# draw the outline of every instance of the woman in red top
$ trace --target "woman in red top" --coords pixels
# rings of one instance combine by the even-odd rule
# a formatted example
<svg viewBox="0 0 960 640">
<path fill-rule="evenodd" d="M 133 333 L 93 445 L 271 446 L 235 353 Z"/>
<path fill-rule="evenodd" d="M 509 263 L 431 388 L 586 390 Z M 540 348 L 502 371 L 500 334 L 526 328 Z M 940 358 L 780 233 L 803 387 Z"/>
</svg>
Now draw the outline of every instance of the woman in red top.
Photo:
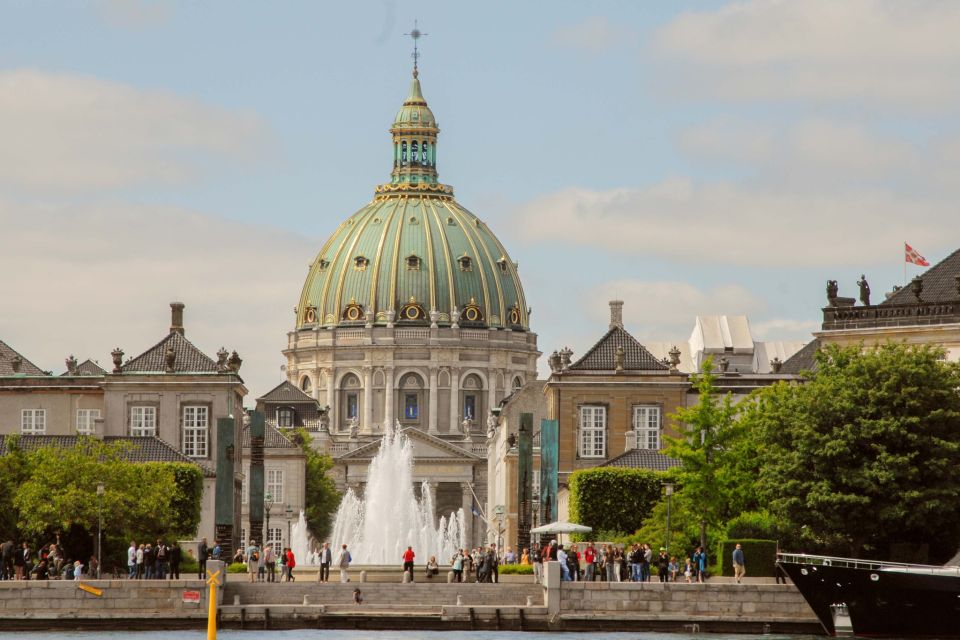
<svg viewBox="0 0 960 640">
<path fill-rule="evenodd" d="M 292 549 L 287 548 L 287 581 L 295 581 L 295 578 L 293 574 L 293 570 L 296 565 L 295 557 Z"/>
<path fill-rule="evenodd" d="M 414 562 L 415 554 L 413 551 L 411 546 L 408 546 L 406 551 L 403 554 L 403 568 L 404 572 L 409 571 L 410 577 L 410 582 L 414 582 Z"/>
</svg>

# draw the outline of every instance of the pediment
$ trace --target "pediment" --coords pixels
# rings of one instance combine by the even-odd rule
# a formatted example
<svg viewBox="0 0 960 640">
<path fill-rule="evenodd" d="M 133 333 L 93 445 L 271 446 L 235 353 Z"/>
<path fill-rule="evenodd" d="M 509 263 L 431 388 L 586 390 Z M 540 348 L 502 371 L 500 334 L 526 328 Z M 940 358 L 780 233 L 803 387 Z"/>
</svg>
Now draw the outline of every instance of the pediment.
<svg viewBox="0 0 960 640">
<path fill-rule="evenodd" d="M 457 445 L 408 426 L 400 432 L 409 439 L 412 447 L 414 460 L 422 459 L 437 460 L 445 459 L 462 461 L 467 460 L 475 461 L 483 458 Z M 379 450 L 381 440 L 379 439 L 338 457 L 337 460 L 362 459 L 372 459 Z"/>
</svg>

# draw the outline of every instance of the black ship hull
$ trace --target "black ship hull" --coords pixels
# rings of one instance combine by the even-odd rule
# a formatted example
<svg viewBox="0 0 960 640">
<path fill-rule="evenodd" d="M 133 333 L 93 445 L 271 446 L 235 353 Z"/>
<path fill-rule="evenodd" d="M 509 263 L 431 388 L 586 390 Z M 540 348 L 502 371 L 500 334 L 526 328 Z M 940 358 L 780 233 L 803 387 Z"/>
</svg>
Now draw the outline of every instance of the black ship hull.
<svg viewBox="0 0 960 640">
<path fill-rule="evenodd" d="M 805 598 L 829 635 L 837 635 L 845 630 L 833 622 L 837 605 L 844 605 L 854 634 L 860 636 L 898 637 L 960 638 L 960 568 L 910 566 L 851 561 L 810 556 L 782 556 L 778 561 Z"/>
</svg>

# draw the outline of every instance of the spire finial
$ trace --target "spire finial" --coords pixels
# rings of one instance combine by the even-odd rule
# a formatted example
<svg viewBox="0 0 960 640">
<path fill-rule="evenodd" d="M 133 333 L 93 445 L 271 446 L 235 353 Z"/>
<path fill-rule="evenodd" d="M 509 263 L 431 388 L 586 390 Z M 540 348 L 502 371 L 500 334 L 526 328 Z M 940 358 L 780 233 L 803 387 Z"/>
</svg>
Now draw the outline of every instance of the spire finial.
<svg viewBox="0 0 960 640">
<path fill-rule="evenodd" d="M 418 44 L 417 42 L 421 37 L 429 35 L 421 32 L 418 27 L 418 21 L 415 19 L 415 25 L 413 30 L 405 35 L 411 37 L 414 46 L 412 56 L 414 64 L 413 75 L 414 79 L 418 77 L 418 60 L 420 55 L 418 49 Z"/>
</svg>

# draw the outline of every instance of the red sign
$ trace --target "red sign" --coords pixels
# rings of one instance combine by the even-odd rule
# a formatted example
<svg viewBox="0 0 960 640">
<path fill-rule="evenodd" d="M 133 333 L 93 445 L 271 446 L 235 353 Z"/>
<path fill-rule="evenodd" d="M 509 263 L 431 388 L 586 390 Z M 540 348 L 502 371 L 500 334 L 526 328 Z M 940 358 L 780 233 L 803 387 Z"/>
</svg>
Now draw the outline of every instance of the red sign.
<svg viewBox="0 0 960 640">
<path fill-rule="evenodd" d="M 182 592 L 182 601 L 185 603 L 199 603 L 201 595 L 199 591 L 186 590 Z"/>
</svg>

